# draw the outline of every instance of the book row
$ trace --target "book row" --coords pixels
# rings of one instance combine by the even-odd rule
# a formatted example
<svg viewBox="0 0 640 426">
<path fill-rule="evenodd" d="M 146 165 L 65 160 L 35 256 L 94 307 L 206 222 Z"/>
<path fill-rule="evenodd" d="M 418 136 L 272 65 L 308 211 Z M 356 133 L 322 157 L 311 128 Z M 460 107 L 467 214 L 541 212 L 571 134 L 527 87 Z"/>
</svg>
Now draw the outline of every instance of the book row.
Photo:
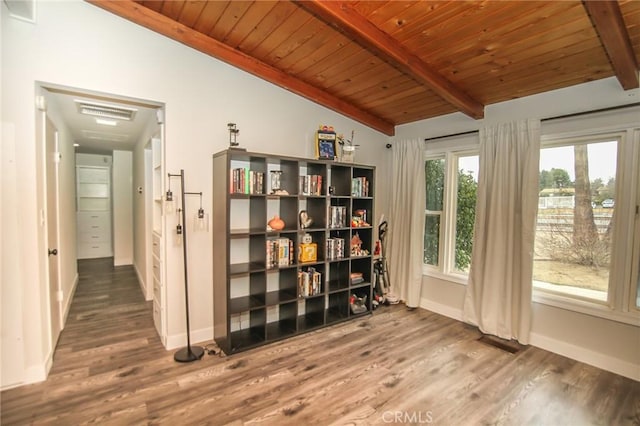
<svg viewBox="0 0 640 426">
<path fill-rule="evenodd" d="M 319 196 L 322 195 L 322 187 L 323 177 L 320 175 L 309 175 L 305 176 L 299 176 L 299 193 L 303 195 L 315 195 Z"/>
<path fill-rule="evenodd" d="M 341 228 L 346 227 L 347 208 L 343 206 L 331 206 L 329 213 L 329 228 Z"/>
<path fill-rule="evenodd" d="M 310 267 L 307 271 L 298 271 L 298 282 L 299 296 L 304 297 L 314 296 L 320 294 L 322 291 L 322 274 L 314 269 Z"/>
<path fill-rule="evenodd" d="M 369 180 L 365 177 L 358 177 L 356 178 L 352 178 L 351 185 L 351 195 L 355 197 L 369 197 Z"/>
<path fill-rule="evenodd" d="M 293 241 L 287 238 L 279 238 L 277 239 L 270 239 L 266 241 L 266 269 L 272 269 L 278 267 L 292 265 L 294 264 L 294 254 Z"/>
<path fill-rule="evenodd" d="M 250 170 L 246 168 L 237 168 L 231 170 L 229 193 L 233 194 L 235 193 L 246 194 L 264 194 L 264 173 Z"/>
<path fill-rule="evenodd" d="M 326 244 L 327 258 L 329 260 L 335 260 L 339 259 L 344 258 L 344 239 L 340 238 L 331 238 L 326 240 Z"/>
</svg>

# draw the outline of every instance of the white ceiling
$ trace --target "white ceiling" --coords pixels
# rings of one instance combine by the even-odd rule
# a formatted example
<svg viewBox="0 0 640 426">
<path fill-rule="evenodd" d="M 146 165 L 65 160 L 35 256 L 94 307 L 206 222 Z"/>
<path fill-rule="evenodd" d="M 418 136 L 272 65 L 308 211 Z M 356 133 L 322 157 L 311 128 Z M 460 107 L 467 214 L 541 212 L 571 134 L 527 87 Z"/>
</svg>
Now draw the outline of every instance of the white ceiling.
<svg viewBox="0 0 640 426">
<path fill-rule="evenodd" d="M 81 153 L 110 154 L 114 150 L 126 150 L 131 151 L 140 140 L 145 129 L 152 123 L 157 122 L 157 112 L 162 106 L 142 101 L 127 99 L 76 91 L 47 88 L 48 109 L 55 109 L 61 116 L 68 128 L 75 143 L 79 144 L 75 151 Z M 131 121 L 125 120 L 116 120 L 116 126 L 97 124 L 96 117 L 79 113 L 76 100 L 87 101 L 117 107 L 133 108 L 137 110 L 134 117 Z"/>
</svg>

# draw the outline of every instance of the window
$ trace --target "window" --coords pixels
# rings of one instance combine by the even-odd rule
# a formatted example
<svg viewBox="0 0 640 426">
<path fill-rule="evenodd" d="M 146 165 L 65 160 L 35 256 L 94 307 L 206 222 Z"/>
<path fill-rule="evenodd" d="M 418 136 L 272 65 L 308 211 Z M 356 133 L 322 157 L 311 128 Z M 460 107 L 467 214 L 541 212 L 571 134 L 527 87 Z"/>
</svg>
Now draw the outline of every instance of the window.
<svg viewBox="0 0 640 426">
<path fill-rule="evenodd" d="M 543 148 L 540 155 L 539 202 L 536 231 L 533 274 L 534 286 L 583 298 L 606 301 L 608 297 L 615 209 L 617 157 L 618 141 L 582 142 Z"/>
<path fill-rule="evenodd" d="M 424 256 L 425 270 L 427 274 L 439 273 L 462 278 L 461 282 L 466 282 L 463 276 L 468 275 L 471 258 L 479 166 L 479 159 L 476 153 L 449 152 L 436 156 L 427 158 L 425 162 L 425 178 L 426 200 L 424 242 Z"/>
<path fill-rule="evenodd" d="M 640 130 L 628 129 L 617 133 L 577 136 L 565 139 L 548 137 L 542 141 L 540 156 L 539 197 L 533 271 L 534 301 L 630 323 L 637 321 L 640 305 L 640 181 Z"/>
</svg>

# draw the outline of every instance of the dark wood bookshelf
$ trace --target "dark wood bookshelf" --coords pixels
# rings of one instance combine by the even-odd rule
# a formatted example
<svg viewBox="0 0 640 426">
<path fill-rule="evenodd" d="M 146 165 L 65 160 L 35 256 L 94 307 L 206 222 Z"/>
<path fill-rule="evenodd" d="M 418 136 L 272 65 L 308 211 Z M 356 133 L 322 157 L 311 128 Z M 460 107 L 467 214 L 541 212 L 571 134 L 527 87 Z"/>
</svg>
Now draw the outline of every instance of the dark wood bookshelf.
<svg viewBox="0 0 640 426">
<path fill-rule="evenodd" d="M 371 313 L 374 236 L 372 223 L 374 219 L 375 167 L 322 160 L 307 159 L 231 150 L 226 150 L 213 155 L 213 239 L 214 339 L 226 354 L 244 351 L 261 345 Z M 293 247 L 287 262 L 267 268 L 267 241 L 272 253 L 274 240 L 291 239 Z M 321 274 L 319 293 L 309 296 L 300 295 L 298 275 L 310 268 Z M 316 261 L 299 262 L 300 245 L 306 233 L 317 246 Z M 330 207 L 339 207 L 344 214 L 344 226 L 330 228 Z M 359 297 L 367 296 L 365 313 L 353 314 L 350 307 L 351 295 Z M 357 210 L 366 211 L 368 226 L 351 227 L 352 214 Z M 365 254 L 352 255 L 350 248 L 351 239 L 358 232 Z M 327 239 L 333 239 L 330 247 L 336 248 L 343 239 L 343 257 L 328 258 Z M 267 230 L 267 222 L 277 214 L 286 225 L 283 230 Z M 301 227 L 298 216 L 303 209 L 314 221 L 308 229 Z M 364 281 L 352 285 L 349 274 L 356 271 L 361 273 Z M 272 182 L 279 185 L 286 193 L 272 191 Z M 354 188 L 368 193 L 355 195 Z M 238 188 L 255 193 L 237 193 Z M 339 249 L 330 252 L 335 257 Z"/>
</svg>

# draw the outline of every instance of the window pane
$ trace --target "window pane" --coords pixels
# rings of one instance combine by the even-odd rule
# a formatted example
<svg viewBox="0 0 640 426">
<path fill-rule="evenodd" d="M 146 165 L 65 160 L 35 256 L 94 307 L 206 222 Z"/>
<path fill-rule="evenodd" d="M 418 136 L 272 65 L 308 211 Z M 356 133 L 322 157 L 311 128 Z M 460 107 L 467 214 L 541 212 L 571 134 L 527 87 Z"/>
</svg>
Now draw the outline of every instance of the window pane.
<svg viewBox="0 0 640 426">
<path fill-rule="evenodd" d="M 468 273 L 471 260 L 477 194 L 479 162 L 479 156 L 473 156 L 459 157 L 458 162 L 458 176 L 456 220 L 455 259 L 455 270 L 459 272 Z"/>
<path fill-rule="evenodd" d="M 440 215 L 427 214 L 425 218 L 424 247 L 424 263 L 435 266 L 438 266 L 439 258 L 439 247 L 440 225 Z"/>
<path fill-rule="evenodd" d="M 611 247 L 611 239 L 613 234 L 615 203 L 615 185 L 617 142 L 613 141 L 541 149 L 539 208 L 537 220 L 533 277 L 535 286 L 578 296 L 600 300 L 607 300 Z"/>
<path fill-rule="evenodd" d="M 430 211 L 442 211 L 443 207 L 444 182 L 445 180 L 445 159 L 434 159 L 425 161 L 426 196 L 426 209 Z"/>
</svg>

